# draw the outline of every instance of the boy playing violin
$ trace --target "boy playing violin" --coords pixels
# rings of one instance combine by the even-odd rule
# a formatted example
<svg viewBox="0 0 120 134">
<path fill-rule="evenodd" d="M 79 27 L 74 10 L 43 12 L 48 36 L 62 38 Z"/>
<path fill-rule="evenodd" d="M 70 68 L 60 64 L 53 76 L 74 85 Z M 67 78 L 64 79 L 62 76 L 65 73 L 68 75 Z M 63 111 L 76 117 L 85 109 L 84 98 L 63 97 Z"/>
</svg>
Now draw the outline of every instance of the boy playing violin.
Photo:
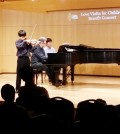
<svg viewBox="0 0 120 134">
<path fill-rule="evenodd" d="M 18 58 L 17 59 L 17 68 L 16 72 L 17 70 L 16 74 L 17 72 L 16 81 L 16 91 L 17 93 L 21 85 L 21 79 L 19 75 L 19 70 L 24 67 L 26 66 L 30 66 L 30 58 L 29 60 L 30 53 L 32 46 L 29 40 L 26 40 L 26 31 L 22 30 L 19 30 L 18 33 L 19 38 L 15 43 L 17 50 L 17 54 L 16 54 Z"/>
</svg>

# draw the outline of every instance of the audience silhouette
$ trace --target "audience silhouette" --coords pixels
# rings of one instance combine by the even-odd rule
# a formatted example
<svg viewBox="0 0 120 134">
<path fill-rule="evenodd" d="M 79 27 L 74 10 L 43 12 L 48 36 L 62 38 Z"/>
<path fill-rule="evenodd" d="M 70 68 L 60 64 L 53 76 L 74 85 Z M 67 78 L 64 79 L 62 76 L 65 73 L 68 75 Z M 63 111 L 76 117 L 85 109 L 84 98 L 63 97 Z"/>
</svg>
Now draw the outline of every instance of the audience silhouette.
<svg viewBox="0 0 120 134">
<path fill-rule="evenodd" d="M 113 134 L 120 134 L 120 104 L 116 105 L 108 105 L 106 101 L 100 98 L 96 99 L 90 99 L 83 101 L 79 102 L 76 109 L 71 101 L 64 98 L 58 96 L 56 97 L 50 98 L 49 95 L 48 90 L 43 87 L 38 86 L 34 84 L 34 75 L 33 68 L 29 66 L 27 66 L 21 69 L 20 70 L 19 75 L 24 82 L 25 80 L 25 85 L 20 87 L 19 94 L 18 92 L 18 97 L 15 102 L 15 90 L 13 86 L 9 84 L 6 84 L 2 86 L 1 91 L 1 96 L 3 99 L 3 101 L 0 106 L 0 129 L 5 133 L 9 132 L 10 133 L 23 133 L 27 132 L 34 133 L 40 133 L 42 132 L 47 133 L 47 132 L 55 134 L 66 133 L 75 134 L 79 133 L 81 134 L 85 134 L 89 133 L 96 134 L 106 133 Z"/>
<path fill-rule="evenodd" d="M 29 119 L 28 112 L 23 107 L 16 105 L 15 101 L 14 103 L 15 97 L 15 90 L 13 86 L 9 84 L 6 84 L 2 86 L 1 91 L 1 97 L 3 98 L 4 102 L 1 106 L 0 109 L 0 126 L 1 132 L 3 129 L 4 133 L 7 133 L 9 129 L 9 133 L 15 133 L 17 129 L 18 130 L 20 131 L 17 133 L 25 132 L 28 126 L 27 125 L 29 121 Z"/>
<path fill-rule="evenodd" d="M 33 68 L 29 66 L 27 66 L 21 69 L 20 70 L 19 75 L 24 82 L 25 80 L 25 85 L 20 87 L 18 95 L 18 98 L 16 99 L 16 103 L 20 105 L 25 107 L 28 111 L 30 111 L 31 114 L 32 112 L 32 116 L 38 114 L 42 113 L 46 113 L 49 99 L 49 95 L 47 90 L 43 87 L 37 86 L 34 84 L 34 75 Z"/>
</svg>

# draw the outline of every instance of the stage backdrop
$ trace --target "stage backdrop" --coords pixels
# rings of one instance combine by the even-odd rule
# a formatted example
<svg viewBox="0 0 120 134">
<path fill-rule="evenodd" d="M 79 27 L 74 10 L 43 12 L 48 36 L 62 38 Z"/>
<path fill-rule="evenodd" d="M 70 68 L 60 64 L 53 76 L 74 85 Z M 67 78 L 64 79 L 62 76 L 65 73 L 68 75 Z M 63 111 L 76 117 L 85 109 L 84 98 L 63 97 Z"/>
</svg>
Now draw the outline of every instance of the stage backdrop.
<svg viewBox="0 0 120 134">
<path fill-rule="evenodd" d="M 3 41 L 3 29 L 2 25 L 3 27 L 2 16 L 2 11 L 0 9 L 0 74 L 2 71 L 3 66 L 2 63 L 2 59 L 3 55 L 2 51 Z"/>
<path fill-rule="evenodd" d="M 40 36 L 44 36 L 49 37 L 53 39 L 53 47 L 55 47 L 57 52 L 57 50 L 61 44 L 67 42 L 73 45 L 77 45 L 82 44 L 100 48 L 120 48 L 120 8 L 111 8 L 107 9 L 80 10 L 64 11 L 49 12 L 39 13 L 35 13 L 18 11 L 4 10 L 0 10 L 0 34 L 1 38 L 0 43 L 0 61 L 1 65 L 0 68 L 0 72 L 9 73 L 15 73 L 16 71 L 16 59 L 17 61 L 15 42 L 18 38 L 17 34 L 20 29 L 22 29 L 26 30 L 27 34 L 27 38 L 29 39 L 33 31 L 35 25 L 37 25 L 33 35 L 33 39 L 39 39 Z M 118 76 L 120 75 L 120 67 L 116 64 L 106 64 L 108 65 L 100 64 L 81 64 L 77 65 L 76 64 L 75 73 L 78 74 L 103 75 L 107 75 Z"/>
</svg>

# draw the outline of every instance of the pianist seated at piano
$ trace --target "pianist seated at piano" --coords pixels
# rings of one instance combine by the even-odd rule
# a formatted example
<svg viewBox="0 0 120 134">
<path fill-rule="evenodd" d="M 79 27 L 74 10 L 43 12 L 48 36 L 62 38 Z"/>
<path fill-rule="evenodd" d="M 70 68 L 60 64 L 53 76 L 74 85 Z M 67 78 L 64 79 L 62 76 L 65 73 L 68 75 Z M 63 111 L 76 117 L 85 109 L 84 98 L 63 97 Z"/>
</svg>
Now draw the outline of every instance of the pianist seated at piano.
<svg viewBox="0 0 120 134">
<path fill-rule="evenodd" d="M 52 71 L 48 68 L 49 67 L 44 64 L 46 61 L 48 57 L 45 55 L 45 51 L 44 51 L 43 47 L 46 46 L 46 38 L 45 37 L 41 37 L 39 40 L 39 42 L 32 48 L 31 53 L 32 51 L 31 62 L 31 67 L 32 65 L 33 69 L 37 69 L 41 71 L 45 71 L 48 76 L 49 80 L 50 83 L 52 80 L 52 76 L 51 78 L 50 71 Z"/>
<path fill-rule="evenodd" d="M 56 51 L 54 47 L 52 47 L 52 39 L 51 38 L 47 38 L 46 42 L 46 46 L 44 48 L 46 54 L 51 53 L 56 53 Z"/>
<path fill-rule="evenodd" d="M 46 46 L 44 48 L 45 53 L 48 58 L 49 58 L 48 55 L 50 53 L 56 53 L 56 51 L 54 47 L 52 47 L 52 39 L 51 38 L 47 38 L 46 42 Z M 52 78 L 52 83 L 54 86 L 55 82 L 55 71 L 59 71 L 59 73 L 61 68 L 59 67 L 53 67 L 52 65 L 48 65 L 49 71 L 50 69 L 50 74 Z M 61 81 L 58 77 L 59 81 L 58 79 L 60 86 L 62 83 L 62 79 Z M 52 71 L 51 72 L 51 70 L 52 70 Z"/>
</svg>

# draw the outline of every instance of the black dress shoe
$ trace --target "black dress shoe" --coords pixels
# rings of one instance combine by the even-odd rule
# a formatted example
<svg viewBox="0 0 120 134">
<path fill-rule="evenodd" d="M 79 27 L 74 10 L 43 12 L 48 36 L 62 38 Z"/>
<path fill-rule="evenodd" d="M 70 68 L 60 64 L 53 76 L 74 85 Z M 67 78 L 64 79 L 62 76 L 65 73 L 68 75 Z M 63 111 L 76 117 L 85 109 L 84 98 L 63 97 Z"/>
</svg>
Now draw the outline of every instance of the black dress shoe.
<svg viewBox="0 0 120 134">
<path fill-rule="evenodd" d="M 62 80 L 58 80 L 58 81 L 61 85 L 63 82 Z"/>
<path fill-rule="evenodd" d="M 63 83 L 63 81 L 62 80 L 58 80 L 57 84 L 56 82 L 52 82 L 52 86 L 53 85 L 57 87 L 61 86 Z"/>
</svg>

